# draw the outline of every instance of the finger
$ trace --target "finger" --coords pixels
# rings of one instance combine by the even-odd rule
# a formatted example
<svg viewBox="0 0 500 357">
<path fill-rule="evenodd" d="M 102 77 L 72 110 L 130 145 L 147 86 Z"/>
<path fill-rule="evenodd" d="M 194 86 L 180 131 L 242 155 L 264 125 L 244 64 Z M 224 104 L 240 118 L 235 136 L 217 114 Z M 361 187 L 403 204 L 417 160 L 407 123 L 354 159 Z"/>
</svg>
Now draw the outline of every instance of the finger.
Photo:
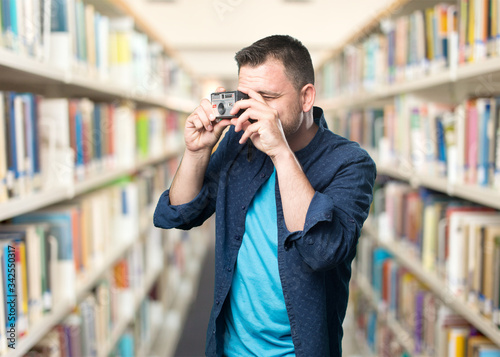
<svg viewBox="0 0 500 357">
<path fill-rule="evenodd" d="M 240 144 L 244 144 L 253 134 L 258 133 L 258 132 L 260 125 L 257 123 L 256 123 L 248 126 L 245 130 L 242 136 L 239 141 Z"/>
<path fill-rule="evenodd" d="M 256 114 L 255 110 L 252 108 L 250 108 L 246 110 L 240 116 L 231 120 L 233 125 L 235 126 L 235 131 L 238 132 L 243 129 L 245 131 L 247 127 L 253 123 L 257 121 L 254 117 Z"/>
<path fill-rule="evenodd" d="M 198 115 L 198 106 L 188 117 L 186 120 L 186 128 L 196 128 L 194 121 L 199 120 Z"/>
<path fill-rule="evenodd" d="M 204 99 L 200 104 L 200 105 L 205 113 L 209 121 L 209 122 L 213 122 L 216 118 L 211 102 L 207 99 Z"/>
<path fill-rule="evenodd" d="M 209 118 L 203 106 L 203 104 L 199 104 L 201 105 L 197 108 L 196 113 L 199 119 L 202 123 L 204 128 L 208 131 L 214 130 L 213 129 L 213 127 Z M 202 128 L 198 128 L 196 129 L 200 129 Z"/>
<path fill-rule="evenodd" d="M 235 130 L 237 131 L 241 130 L 241 125 L 245 126 L 245 122 L 251 124 L 257 121 L 262 120 L 272 120 L 275 115 L 268 107 L 261 106 L 260 102 L 258 105 L 253 105 L 245 110 L 243 112 L 239 117 L 235 118 L 233 123 L 235 126 Z"/>
<path fill-rule="evenodd" d="M 236 115 L 240 110 L 244 110 L 250 107 L 254 108 L 263 112 L 267 112 L 273 109 L 264 101 L 261 101 L 257 99 L 253 98 L 250 99 L 242 100 L 236 102 L 230 112 L 232 115 Z"/>
<path fill-rule="evenodd" d="M 220 135 L 225 128 L 230 125 L 231 125 L 231 121 L 228 119 L 223 119 L 214 125 L 214 132 L 216 136 Z"/>
<path fill-rule="evenodd" d="M 240 91 L 246 94 L 251 98 L 256 100 L 262 103 L 265 103 L 265 101 L 261 94 L 260 94 L 254 90 L 243 86 L 239 86 L 238 89 Z"/>
<path fill-rule="evenodd" d="M 221 92 L 225 92 L 226 91 L 224 87 L 217 87 L 216 92 L 219 92 L 217 93 Z"/>
<path fill-rule="evenodd" d="M 205 129 L 206 131 L 205 125 L 203 121 L 199 116 L 197 116 L 193 118 L 192 122 L 196 130 L 199 131 L 203 129 Z"/>
</svg>

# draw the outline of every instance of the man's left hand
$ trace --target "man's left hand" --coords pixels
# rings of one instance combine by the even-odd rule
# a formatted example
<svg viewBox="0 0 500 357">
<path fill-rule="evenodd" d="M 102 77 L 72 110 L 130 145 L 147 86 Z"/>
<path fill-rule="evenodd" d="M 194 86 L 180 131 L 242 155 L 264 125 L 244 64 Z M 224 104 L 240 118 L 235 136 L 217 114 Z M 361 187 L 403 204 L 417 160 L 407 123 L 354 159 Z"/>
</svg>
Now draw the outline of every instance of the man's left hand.
<svg viewBox="0 0 500 357">
<path fill-rule="evenodd" d="M 263 97 L 255 91 L 249 88 L 239 87 L 238 90 L 247 94 L 250 98 L 246 100 L 237 101 L 231 111 L 231 114 L 236 114 L 242 109 L 245 111 L 237 118 L 231 119 L 231 123 L 235 126 L 236 133 L 243 129 L 244 132 L 239 142 L 243 144 L 250 138 L 255 147 L 272 158 L 276 157 L 282 152 L 286 150 L 290 150 L 284 133 L 278 111 L 268 105 Z"/>
</svg>

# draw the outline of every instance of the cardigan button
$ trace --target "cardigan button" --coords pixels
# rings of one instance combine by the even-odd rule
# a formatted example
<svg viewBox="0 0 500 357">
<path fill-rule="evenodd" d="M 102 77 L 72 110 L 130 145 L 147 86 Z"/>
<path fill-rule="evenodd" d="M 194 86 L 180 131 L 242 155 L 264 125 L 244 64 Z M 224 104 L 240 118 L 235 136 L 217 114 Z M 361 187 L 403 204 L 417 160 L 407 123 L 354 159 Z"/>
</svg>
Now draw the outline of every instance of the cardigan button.
<svg viewBox="0 0 500 357">
<path fill-rule="evenodd" d="M 240 240 L 241 238 L 241 236 L 239 235 L 235 235 L 234 238 L 236 240 Z"/>
<path fill-rule="evenodd" d="M 266 174 L 262 173 L 260 175 L 261 178 L 265 178 L 266 176 Z"/>
</svg>

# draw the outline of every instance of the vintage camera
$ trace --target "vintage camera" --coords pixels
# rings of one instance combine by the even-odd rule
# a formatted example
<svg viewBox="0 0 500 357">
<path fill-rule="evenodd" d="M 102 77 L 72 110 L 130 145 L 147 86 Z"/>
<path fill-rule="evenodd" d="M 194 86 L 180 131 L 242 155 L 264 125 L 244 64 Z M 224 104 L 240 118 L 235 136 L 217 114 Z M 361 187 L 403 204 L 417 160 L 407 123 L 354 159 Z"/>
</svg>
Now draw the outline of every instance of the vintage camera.
<svg viewBox="0 0 500 357">
<path fill-rule="evenodd" d="M 242 114 L 244 110 L 240 110 L 236 115 L 231 115 L 230 113 L 234 105 L 237 101 L 245 99 L 249 99 L 248 95 L 242 92 L 238 91 L 225 91 L 227 92 L 211 93 L 211 99 L 212 107 L 217 120 L 219 121 L 222 119 L 229 119 L 233 118 L 238 117 Z"/>
</svg>

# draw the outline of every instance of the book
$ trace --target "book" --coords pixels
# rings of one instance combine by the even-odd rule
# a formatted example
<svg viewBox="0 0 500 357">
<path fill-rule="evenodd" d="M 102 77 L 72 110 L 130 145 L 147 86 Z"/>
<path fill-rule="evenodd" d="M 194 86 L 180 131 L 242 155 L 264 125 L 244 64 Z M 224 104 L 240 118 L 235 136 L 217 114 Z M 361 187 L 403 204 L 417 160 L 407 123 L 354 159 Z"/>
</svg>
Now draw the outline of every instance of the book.
<svg viewBox="0 0 500 357">
<path fill-rule="evenodd" d="M 7 325 L 8 319 L 8 311 L 5 304 L 2 300 L 7 298 L 7 283 L 5 280 L 3 271 L 4 269 L 4 261 L 9 258 L 4 256 L 4 250 L 3 245 L 9 243 L 2 242 L 2 248 L 0 248 L 0 262 L 2 263 L 0 277 L 0 293 L 2 297 L 0 300 L 0 338 L 1 336 L 0 345 L 0 353 L 6 353 L 7 349 L 7 344 L 15 341 L 15 336 L 7 336 L 7 330 L 10 326 Z M 9 341 L 9 337 L 11 338 Z"/>
<path fill-rule="evenodd" d="M 71 149 L 70 143 L 69 122 L 69 101 L 65 98 L 44 98 L 39 105 L 39 125 L 42 130 L 40 132 L 40 161 L 41 165 L 44 169 L 42 179 L 43 185 L 43 189 L 49 189 L 55 186 L 67 186 L 73 183 L 74 175 L 74 153 Z"/>
<path fill-rule="evenodd" d="M 8 196 L 7 185 L 8 173 L 7 160 L 8 156 L 7 151 L 7 146 L 6 127 L 7 127 L 4 104 L 5 104 L 4 93 L 0 91 L 0 203 L 8 200 Z"/>
<path fill-rule="evenodd" d="M 468 300 L 472 306 L 482 312 L 484 311 L 485 298 L 483 294 L 485 273 L 483 267 L 484 267 L 485 233 L 486 227 L 498 225 L 500 222 L 497 216 L 493 214 L 492 215 L 472 216 L 466 217 L 464 220 L 464 226 L 467 230 L 468 248 L 468 253 L 464 260 L 468 265 L 468 273 L 467 286 Z"/>
<path fill-rule="evenodd" d="M 493 289 L 493 302 L 492 306 L 493 306 L 492 318 L 494 325 L 500 326 L 500 236 L 496 235 L 495 238 L 495 244 L 494 255 L 493 262 L 494 260 Z"/>
<path fill-rule="evenodd" d="M 52 0 L 50 3 L 51 8 L 49 49 L 48 60 L 55 66 L 66 71 L 71 68 L 71 52 L 72 46 L 71 39 L 71 35 L 69 31 L 68 18 L 69 15 L 68 0 Z"/>
<path fill-rule="evenodd" d="M 82 345 L 83 349 L 82 354 L 84 356 L 92 356 L 97 355 L 98 347 L 96 343 L 96 300 L 94 295 L 90 293 L 79 305 L 79 309 L 81 312 L 82 323 L 81 327 L 82 337 Z"/>
<path fill-rule="evenodd" d="M 478 346 L 485 345 L 491 345 L 492 341 L 488 338 L 486 336 L 480 335 L 473 335 L 468 337 L 467 346 L 467 356 L 471 356 L 472 357 L 476 355 L 477 355 L 477 350 Z"/>
<path fill-rule="evenodd" d="M 391 254 L 385 250 L 380 248 L 376 248 L 373 252 L 372 261 L 373 266 L 372 281 L 373 288 L 376 294 L 378 299 L 382 299 L 383 275 L 382 273 L 384 261 L 391 258 Z"/>
<path fill-rule="evenodd" d="M 423 214 L 422 250 L 422 264 L 423 268 L 429 271 L 437 271 L 438 243 L 438 225 L 442 215 L 443 206 L 443 202 L 436 201 L 433 199 L 424 203 Z"/>
<path fill-rule="evenodd" d="M 459 11 L 459 7 L 456 5 L 449 5 L 447 9 L 447 32 L 446 36 L 448 40 L 447 43 L 447 64 L 448 68 L 452 71 L 456 71 L 459 61 L 459 27 L 458 23 Z"/>
<path fill-rule="evenodd" d="M 24 310 L 28 317 L 29 326 L 39 322 L 43 315 L 43 299 L 44 289 L 42 281 L 46 279 L 43 275 L 49 274 L 41 262 L 47 258 L 43 255 L 42 245 L 45 245 L 44 240 L 44 226 L 34 225 L 0 225 L 0 234 L 9 233 L 21 233 L 26 252 L 21 254 L 25 259 L 24 266 L 25 268 L 26 278 L 24 290 L 27 298 Z M 49 288 L 45 286 L 46 290 Z"/>
<path fill-rule="evenodd" d="M 54 306 L 62 302 L 71 303 L 75 301 L 76 287 L 75 288 L 76 274 L 73 241 L 73 212 L 70 210 L 63 211 L 51 210 L 44 210 L 40 211 L 35 211 L 19 216 L 13 218 L 13 222 L 17 224 L 40 223 L 48 223 L 50 226 L 50 235 L 54 237 L 57 241 L 57 261 L 54 262 L 53 267 L 55 276 L 51 283 L 53 284 L 52 289 L 52 297 Z"/>
<path fill-rule="evenodd" d="M 25 189 L 26 193 L 39 191 L 41 184 L 40 180 L 41 170 L 39 163 L 39 136 L 37 116 L 37 97 L 31 93 L 18 93 L 21 102 L 24 121 L 24 139 L 25 147 L 23 160 L 25 165 L 25 177 L 26 175 Z"/>
<path fill-rule="evenodd" d="M 109 47 L 110 49 L 109 40 L 109 18 L 103 15 L 96 12 L 96 38 L 97 42 L 96 47 L 96 61 L 99 77 L 104 80 L 109 80 Z"/>
<path fill-rule="evenodd" d="M 19 311 L 21 307 L 18 301 L 17 295 L 21 278 L 18 268 L 19 258 L 19 252 L 16 248 L 17 242 L 23 238 L 23 234 L 18 232 L 0 234 L 0 249 L 2 258 L 1 263 L 2 266 L 0 270 L 1 276 L 1 281 L 4 285 L 3 290 L 5 295 L 1 300 L 2 306 L 0 314 L 3 314 L 4 328 L 0 329 L 0 333 L 5 332 L 7 346 L 15 348 L 19 334 L 24 332 L 24 327 L 22 323 L 25 323 L 23 312 Z M 20 316 L 21 323 L 21 329 L 19 331 L 18 324 Z M 22 298 L 22 290 L 20 295 Z M 0 321 L 3 319 L 0 316 Z"/>
<path fill-rule="evenodd" d="M 483 247 L 481 259 L 482 263 L 482 281 L 480 295 L 484 301 L 481 311 L 487 318 L 492 318 L 495 304 L 494 299 L 495 294 L 494 293 L 495 285 L 498 286 L 498 281 L 500 281 L 500 271 L 496 270 L 497 266 L 496 258 L 499 258 L 496 253 L 496 238 L 500 236 L 500 226 L 486 226 L 484 229 Z M 495 278 L 497 281 L 495 284 Z"/>
<path fill-rule="evenodd" d="M 83 348 L 82 343 L 82 320 L 81 316 L 76 313 L 72 313 L 67 316 L 63 322 L 63 327 L 66 334 L 69 345 L 69 351 L 68 356 L 77 356 L 82 353 Z"/>
<path fill-rule="evenodd" d="M 16 250 L 16 289 L 18 302 L 17 319 L 17 332 L 19 337 L 25 336 L 28 329 L 28 301 L 27 278 L 26 251 L 26 245 L 25 241 L 21 240 L 16 242 L 15 246 Z"/>
<path fill-rule="evenodd" d="M 468 271 L 473 271 L 472 266 L 476 267 L 473 253 L 469 254 L 467 247 L 474 246 L 474 241 L 468 238 L 465 224 L 471 224 L 474 219 L 483 223 L 493 223 L 499 220 L 499 216 L 493 213 L 452 212 L 449 216 L 449 240 L 448 263 L 447 270 L 448 286 L 455 295 L 465 297 L 468 291 L 467 282 Z"/>
<path fill-rule="evenodd" d="M 478 357 L 500 357 L 500 349 L 496 348 L 498 347 L 490 346 L 492 347 L 479 347 L 477 353 L 478 351 Z"/>
<path fill-rule="evenodd" d="M 466 340 L 469 333 L 469 329 L 467 328 L 454 327 L 450 329 L 449 336 L 448 357 L 466 357 Z"/>
<path fill-rule="evenodd" d="M 95 10 L 94 5 L 90 4 L 85 4 L 84 16 L 85 28 L 86 33 L 85 34 L 86 45 L 87 47 L 86 52 L 87 56 L 86 61 L 90 70 L 91 71 L 96 70 L 96 43 Z"/>
<path fill-rule="evenodd" d="M 132 63 L 131 38 L 134 31 L 134 23 L 132 18 L 128 17 L 121 17 L 119 18 L 111 18 L 109 21 L 109 26 L 110 36 L 109 40 L 110 44 L 110 77 L 112 81 L 126 88 L 130 88 L 133 83 L 133 72 Z"/>
<path fill-rule="evenodd" d="M 485 98 L 479 98 L 476 103 L 478 110 L 478 128 L 479 126 L 478 135 L 478 158 L 477 179 L 477 183 L 481 186 L 488 186 L 490 178 L 490 166 L 494 165 L 490 161 L 490 156 L 489 152 L 490 148 L 490 144 L 493 139 L 493 131 L 491 126 L 490 105 L 490 100 Z"/>
</svg>

